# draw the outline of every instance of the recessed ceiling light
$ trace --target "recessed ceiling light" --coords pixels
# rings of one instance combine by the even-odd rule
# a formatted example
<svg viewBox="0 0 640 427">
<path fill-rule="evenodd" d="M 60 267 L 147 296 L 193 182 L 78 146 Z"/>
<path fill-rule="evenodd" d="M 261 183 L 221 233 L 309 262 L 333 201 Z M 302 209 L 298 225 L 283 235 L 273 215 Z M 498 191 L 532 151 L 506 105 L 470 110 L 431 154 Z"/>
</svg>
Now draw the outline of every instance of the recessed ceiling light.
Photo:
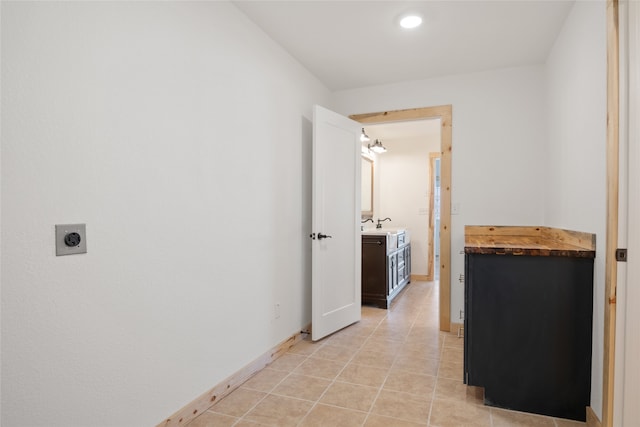
<svg viewBox="0 0 640 427">
<path fill-rule="evenodd" d="M 417 15 L 407 15 L 400 20 L 400 25 L 404 28 L 408 29 L 412 29 L 417 27 L 421 25 L 422 21 L 421 17 Z"/>
</svg>

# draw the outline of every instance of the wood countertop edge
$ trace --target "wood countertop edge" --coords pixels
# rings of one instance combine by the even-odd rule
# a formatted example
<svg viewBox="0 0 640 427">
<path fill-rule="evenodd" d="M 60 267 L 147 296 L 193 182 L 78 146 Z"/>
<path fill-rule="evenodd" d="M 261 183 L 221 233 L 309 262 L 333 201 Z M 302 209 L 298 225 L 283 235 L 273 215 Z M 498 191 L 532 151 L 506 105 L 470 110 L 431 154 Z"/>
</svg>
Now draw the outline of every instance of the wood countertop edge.
<svg viewBox="0 0 640 427">
<path fill-rule="evenodd" d="M 540 226 L 465 226 L 465 253 L 491 254 L 506 255 L 553 256 L 595 258 L 595 234 Z"/>
<path fill-rule="evenodd" d="M 479 254 L 500 255 L 523 256 L 553 256 L 566 257 L 589 258 L 595 258 L 595 251 L 580 249 L 552 249 L 517 247 L 501 247 L 497 246 L 493 247 L 465 246 L 464 250 L 465 254 Z"/>
</svg>

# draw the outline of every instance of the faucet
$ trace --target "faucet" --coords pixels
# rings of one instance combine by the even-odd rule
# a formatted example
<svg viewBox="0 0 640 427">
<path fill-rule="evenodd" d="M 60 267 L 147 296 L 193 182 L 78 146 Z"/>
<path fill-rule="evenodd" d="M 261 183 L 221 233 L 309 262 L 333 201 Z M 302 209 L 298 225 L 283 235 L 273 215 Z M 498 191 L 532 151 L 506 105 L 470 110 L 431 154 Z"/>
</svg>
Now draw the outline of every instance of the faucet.
<svg viewBox="0 0 640 427">
<path fill-rule="evenodd" d="M 383 228 L 381 223 L 388 220 L 389 221 L 391 221 L 391 218 L 388 217 L 381 220 L 379 219 L 378 218 L 376 228 L 379 229 Z"/>
<path fill-rule="evenodd" d="M 361 224 L 363 224 L 370 221 L 373 223 L 374 223 L 373 219 L 372 218 L 368 218 L 366 219 L 362 221 L 361 220 Z M 363 231 L 364 227 L 365 226 L 361 225 L 361 231 Z"/>
</svg>

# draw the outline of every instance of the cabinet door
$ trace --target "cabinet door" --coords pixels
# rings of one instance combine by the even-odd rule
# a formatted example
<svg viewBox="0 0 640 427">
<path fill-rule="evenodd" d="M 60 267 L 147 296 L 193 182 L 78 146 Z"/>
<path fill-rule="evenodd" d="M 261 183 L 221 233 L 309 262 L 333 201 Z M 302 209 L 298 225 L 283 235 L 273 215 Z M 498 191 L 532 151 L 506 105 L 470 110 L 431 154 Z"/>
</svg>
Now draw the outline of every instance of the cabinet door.
<svg viewBox="0 0 640 427">
<path fill-rule="evenodd" d="M 405 271 L 408 279 L 410 279 L 411 271 L 411 248 L 410 244 L 405 247 Z"/>
<path fill-rule="evenodd" d="M 384 236 L 362 236 L 362 297 L 363 301 L 370 303 L 374 303 L 374 301 L 385 301 L 388 294 L 388 285 L 387 280 L 388 270 L 386 248 Z"/>
<path fill-rule="evenodd" d="M 593 260 L 585 258 L 475 254 L 467 254 L 465 276 L 465 383 L 485 388 L 485 400 L 500 407 L 584 421 L 585 413 L 584 408 L 590 404 L 592 295 Z"/>
<path fill-rule="evenodd" d="M 397 285 L 397 261 L 395 253 L 388 256 L 388 282 L 387 295 L 391 294 Z"/>
</svg>

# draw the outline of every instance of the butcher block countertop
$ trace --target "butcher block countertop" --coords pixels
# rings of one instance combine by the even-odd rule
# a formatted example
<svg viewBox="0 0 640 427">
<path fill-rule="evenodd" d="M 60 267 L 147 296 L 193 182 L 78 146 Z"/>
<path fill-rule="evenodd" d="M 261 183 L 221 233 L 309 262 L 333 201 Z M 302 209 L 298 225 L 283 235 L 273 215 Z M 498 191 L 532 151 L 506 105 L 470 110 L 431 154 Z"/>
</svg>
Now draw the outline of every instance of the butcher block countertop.
<svg viewBox="0 0 640 427">
<path fill-rule="evenodd" d="M 524 255 L 533 256 L 554 256 L 588 258 L 595 258 L 595 234 L 554 228 L 534 226 L 465 226 L 465 253 L 470 254 Z"/>
</svg>

